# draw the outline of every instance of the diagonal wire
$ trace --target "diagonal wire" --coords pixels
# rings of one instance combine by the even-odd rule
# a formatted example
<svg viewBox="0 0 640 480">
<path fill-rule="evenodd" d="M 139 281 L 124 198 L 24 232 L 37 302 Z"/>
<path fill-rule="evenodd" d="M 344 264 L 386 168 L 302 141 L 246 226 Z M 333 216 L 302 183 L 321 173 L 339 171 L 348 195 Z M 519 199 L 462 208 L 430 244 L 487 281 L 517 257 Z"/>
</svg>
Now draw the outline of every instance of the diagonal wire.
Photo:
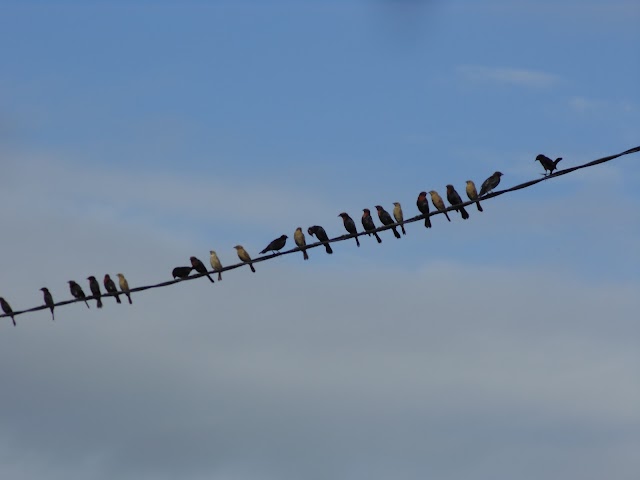
<svg viewBox="0 0 640 480">
<path fill-rule="evenodd" d="M 639 146 L 620 153 L 600 158 L 580 165 L 557 171 L 555 173 L 502 190 L 492 192 L 477 199 L 484 201 L 508 193 L 523 189 L 573 172 L 582 169 L 591 167 L 608 162 L 617 158 L 634 153 L 640 152 Z M 347 234 L 329 239 L 327 242 L 317 242 L 308 244 L 304 249 L 311 249 L 328 244 L 346 240 L 375 232 L 379 232 L 399 226 L 400 222 L 379 227 L 374 230 L 358 232 L 357 234 Z M 130 288 L 129 292 L 132 293 L 169 286 L 174 284 L 199 278 L 206 274 L 198 273 L 183 279 L 176 279 L 153 284 Z M 402 221 L 403 224 L 417 222 L 425 218 L 451 211 L 460 207 L 475 204 L 476 200 L 472 200 L 446 208 L 442 211 L 438 210 L 431 211 L 428 215 L 421 214 Z M 279 256 L 286 255 L 301 251 L 299 246 L 288 250 L 259 257 L 252 259 L 251 263 L 258 263 L 269 260 Z M 16 316 L 49 308 L 45 304 L 27 309 L 14 311 L 12 315 Z M 224 267 L 219 270 L 209 271 L 208 273 L 223 272 L 236 269 L 248 264 L 243 262 Z M 84 299 L 74 299 L 57 302 L 53 305 L 57 307 L 84 301 Z M 103 293 L 102 297 L 115 296 L 111 293 Z M 86 300 L 96 299 L 96 296 L 87 296 Z M 0 314 L 0 318 L 11 317 L 6 314 Z"/>
</svg>

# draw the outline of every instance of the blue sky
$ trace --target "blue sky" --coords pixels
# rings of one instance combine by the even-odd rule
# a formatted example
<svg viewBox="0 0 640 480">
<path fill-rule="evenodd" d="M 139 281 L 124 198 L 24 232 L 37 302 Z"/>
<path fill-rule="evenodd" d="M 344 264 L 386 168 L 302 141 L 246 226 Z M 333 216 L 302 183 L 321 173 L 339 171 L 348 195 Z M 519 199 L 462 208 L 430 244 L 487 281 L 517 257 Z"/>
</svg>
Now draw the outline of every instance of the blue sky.
<svg viewBox="0 0 640 480">
<path fill-rule="evenodd" d="M 308 263 L 293 255 L 225 274 L 222 282 L 195 281 L 135 295 L 132 307 L 107 302 L 100 312 L 77 304 L 58 309 L 55 325 L 44 312 L 18 317 L 19 326 L 0 335 L 4 413 L 0 413 L 0 476 L 8 478 L 293 478 L 475 478 L 637 478 L 640 441 L 640 358 L 636 342 L 640 259 L 640 168 L 636 154 L 485 202 L 483 214 L 471 208 L 469 221 L 434 217 L 431 231 L 412 223 L 401 241 L 384 232 L 380 246 L 366 236 L 358 250 L 353 241 L 336 244 L 332 257 L 313 249 Z M 133 286 L 170 279 L 170 269 L 216 249 L 224 265 L 237 262 L 233 245 L 241 243 L 255 256 L 269 241 L 302 225 L 322 224 L 332 237 L 344 233 L 338 213 L 348 211 L 357 221 L 363 208 L 402 202 L 406 217 L 414 216 L 417 192 L 454 185 L 462 195 L 467 178 L 480 182 L 499 169 L 505 188 L 540 176 L 537 153 L 563 157 L 561 169 L 640 145 L 640 8 L 636 2 L 467 2 L 0 2 L 0 221 L 3 226 L 0 292 L 16 310 L 42 303 L 39 287 L 48 286 L 57 300 L 69 298 L 66 281 L 123 271 Z"/>
</svg>

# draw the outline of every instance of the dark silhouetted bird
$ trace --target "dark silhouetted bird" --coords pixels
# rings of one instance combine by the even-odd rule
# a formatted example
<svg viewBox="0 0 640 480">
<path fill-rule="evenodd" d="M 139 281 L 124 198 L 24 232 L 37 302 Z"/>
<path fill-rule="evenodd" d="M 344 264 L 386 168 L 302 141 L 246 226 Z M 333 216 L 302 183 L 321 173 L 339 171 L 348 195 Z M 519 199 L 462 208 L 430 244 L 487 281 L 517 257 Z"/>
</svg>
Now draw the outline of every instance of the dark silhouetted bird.
<svg viewBox="0 0 640 480">
<path fill-rule="evenodd" d="M 16 326 L 16 322 L 13 314 L 13 310 L 12 309 L 8 303 L 4 298 L 0 297 L 0 305 L 4 313 L 10 316 L 12 320 L 14 328 Z"/>
<path fill-rule="evenodd" d="M 406 235 L 405 226 L 404 228 L 403 221 L 403 213 L 400 202 L 394 202 L 393 216 L 397 223 L 399 223 L 402 231 L 402 235 Z"/>
<path fill-rule="evenodd" d="M 193 269 L 193 267 L 191 266 L 178 266 L 180 267 L 175 267 L 172 271 L 172 276 L 174 279 L 177 278 L 184 279 L 188 277 Z"/>
<path fill-rule="evenodd" d="M 220 282 L 222 278 L 221 276 L 222 272 L 221 271 L 223 267 L 215 251 L 211 250 L 210 251 L 210 264 L 213 270 L 217 271 L 218 273 L 218 279 Z"/>
<path fill-rule="evenodd" d="M 203 262 L 196 257 L 191 255 L 190 260 L 192 266 L 196 271 L 197 272 L 201 274 L 205 274 L 207 276 L 211 283 L 215 283 L 213 279 L 208 272 L 208 271 L 206 267 Z"/>
<path fill-rule="evenodd" d="M 417 207 L 422 214 L 425 215 L 425 228 L 431 228 L 432 226 L 429 215 L 429 204 L 426 195 L 428 194 L 424 191 L 419 193 L 416 203 Z"/>
<path fill-rule="evenodd" d="M 344 226 L 348 233 L 353 235 L 357 235 L 357 229 L 354 221 L 346 212 L 342 212 L 337 216 L 342 217 Z M 358 247 L 360 247 L 360 243 L 358 237 L 354 237 Z"/>
<path fill-rule="evenodd" d="M 241 245 L 237 245 L 233 247 L 236 249 L 238 257 L 244 262 L 249 264 L 251 271 L 255 273 L 256 271 L 252 264 L 252 260 L 250 256 L 246 251 Z"/>
<path fill-rule="evenodd" d="M 86 296 L 84 292 L 78 283 L 74 281 L 68 281 L 70 289 L 71 295 L 77 299 L 85 300 L 84 301 L 86 305 L 88 309 L 90 307 L 86 299 Z"/>
<path fill-rule="evenodd" d="M 92 295 L 96 298 L 97 308 L 102 308 L 103 304 L 101 298 L 101 293 L 99 284 L 95 276 L 86 277 L 88 281 L 89 280 L 90 289 L 92 293 Z"/>
<path fill-rule="evenodd" d="M 445 212 L 446 208 L 445 205 L 442 199 L 437 192 L 432 190 L 429 193 L 431 197 L 432 202 L 436 208 L 444 214 L 449 222 L 451 221 L 446 211 Z"/>
<path fill-rule="evenodd" d="M 55 320 L 54 314 L 54 310 L 55 304 L 53 300 L 52 296 L 48 288 L 44 287 L 40 289 L 43 293 L 44 301 L 45 305 L 50 309 L 52 316 L 52 320 Z"/>
<path fill-rule="evenodd" d="M 269 245 L 259 253 L 264 254 L 269 251 L 273 252 L 277 251 L 279 252 L 286 244 L 286 243 L 288 236 L 286 235 L 281 235 L 281 236 L 276 239 L 275 239 L 268 244 Z"/>
<path fill-rule="evenodd" d="M 304 233 L 302 231 L 301 227 L 299 227 L 295 230 L 294 235 L 294 240 L 296 244 L 301 250 L 303 254 L 303 258 L 304 260 L 308 260 L 308 255 L 306 251 L 306 241 Z"/>
<path fill-rule="evenodd" d="M 497 171 L 488 178 L 482 183 L 480 193 L 479 198 L 495 189 L 500 182 L 500 178 L 503 174 Z"/>
<path fill-rule="evenodd" d="M 377 210 L 378 216 L 381 222 L 385 225 L 391 225 L 395 223 L 390 214 L 380 205 L 376 205 L 375 207 Z M 392 229 L 395 237 L 399 239 L 401 236 L 395 226 L 393 226 Z"/>
<path fill-rule="evenodd" d="M 333 251 L 329 242 L 329 239 L 323 227 L 316 225 L 308 227 L 307 231 L 309 235 L 314 236 L 321 242 L 324 244 L 327 254 L 332 254 Z"/>
<path fill-rule="evenodd" d="M 447 198 L 450 204 L 453 206 L 459 205 L 463 203 L 461 198 L 453 186 L 449 184 L 450 185 L 446 185 L 447 193 Z M 461 206 L 455 209 L 458 211 L 465 220 L 469 218 L 469 214 L 463 206 Z"/>
<path fill-rule="evenodd" d="M 103 281 L 103 284 L 107 292 L 113 295 L 117 303 L 121 303 L 118 292 L 116 286 L 114 282 L 111 278 L 109 274 L 105 274 Z"/>
<path fill-rule="evenodd" d="M 370 210 L 365 208 L 364 210 L 363 208 L 362 223 L 363 226 L 366 232 L 367 230 L 369 237 L 372 233 L 374 235 L 378 243 L 383 242 L 375 230 L 376 228 L 370 213 Z"/>
<path fill-rule="evenodd" d="M 476 188 L 474 182 L 470 180 L 466 180 L 466 193 L 470 201 L 471 200 L 477 200 L 478 196 Z M 478 211 L 482 212 L 483 210 L 482 206 L 481 206 L 479 201 L 476 201 L 476 203 Z"/>
<path fill-rule="evenodd" d="M 127 297 L 130 304 L 132 304 L 132 300 L 131 298 L 129 286 L 127 281 L 123 274 L 119 273 L 117 275 L 119 282 L 120 289 Z"/>
<path fill-rule="evenodd" d="M 547 174 L 547 170 L 549 175 L 552 174 L 553 170 L 557 169 L 557 165 L 562 159 L 562 157 L 557 158 L 555 161 L 551 159 L 543 154 L 538 154 L 534 161 L 539 161 L 543 167 L 545 171 L 545 175 Z"/>
</svg>

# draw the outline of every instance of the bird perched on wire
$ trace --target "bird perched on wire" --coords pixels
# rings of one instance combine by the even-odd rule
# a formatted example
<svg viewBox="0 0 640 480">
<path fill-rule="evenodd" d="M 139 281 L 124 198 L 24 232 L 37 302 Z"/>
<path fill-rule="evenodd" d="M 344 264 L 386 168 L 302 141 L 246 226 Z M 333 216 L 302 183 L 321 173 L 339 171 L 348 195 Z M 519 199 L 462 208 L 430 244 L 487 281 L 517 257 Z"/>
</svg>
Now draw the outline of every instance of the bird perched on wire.
<svg viewBox="0 0 640 480">
<path fill-rule="evenodd" d="M 238 257 L 244 262 L 249 264 L 251 271 L 255 273 L 256 271 L 253 265 L 252 264 L 252 260 L 250 256 L 246 251 L 243 246 L 239 245 L 237 245 L 233 247 L 236 249 Z"/>
<path fill-rule="evenodd" d="M 424 191 L 419 193 L 416 203 L 417 207 L 422 214 L 425 215 L 425 228 L 431 228 L 432 226 L 429 215 L 429 204 L 426 195 L 428 194 Z"/>
<path fill-rule="evenodd" d="M 363 211 L 362 220 L 362 224 L 364 228 L 367 232 L 369 236 L 372 234 L 374 235 L 378 243 L 381 243 L 382 241 L 379 236 L 375 230 L 376 228 L 370 213 L 369 209 L 365 208 Z"/>
<path fill-rule="evenodd" d="M 10 316 L 14 327 L 16 326 L 16 322 L 14 316 L 13 311 L 8 302 L 2 297 L 0 297 L 0 305 L 2 309 L 5 314 Z"/>
<path fill-rule="evenodd" d="M 286 243 L 288 236 L 284 234 L 270 242 L 270 243 L 259 253 L 264 254 L 268 251 L 274 252 L 277 251 L 279 252 L 286 244 Z"/>
<path fill-rule="evenodd" d="M 405 226 L 404 228 L 403 221 L 403 213 L 400 202 L 394 202 L 393 216 L 397 223 L 399 223 L 402 231 L 402 235 L 406 235 Z"/>
<path fill-rule="evenodd" d="M 539 161 L 543 167 L 545 171 L 545 175 L 547 175 L 547 170 L 549 175 L 552 175 L 553 170 L 557 169 L 557 165 L 562 159 L 562 157 L 557 158 L 555 161 L 551 159 L 543 154 L 538 154 L 534 161 Z"/>
<path fill-rule="evenodd" d="M 221 277 L 222 272 L 221 271 L 223 267 L 215 251 L 211 250 L 210 251 L 210 264 L 213 270 L 214 270 L 218 272 L 218 278 L 219 282 L 222 278 Z"/>
<path fill-rule="evenodd" d="M 103 281 L 103 284 L 107 292 L 113 295 L 117 303 L 121 303 L 118 292 L 116 286 L 114 282 L 111 278 L 109 274 L 105 274 Z"/>
<path fill-rule="evenodd" d="M 188 277 L 193 269 L 193 267 L 191 266 L 177 266 L 179 267 L 175 267 L 172 271 L 172 276 L 175 280 L 175 278 L 184 279 Z"/>
<path fill-rule="evenodd" d="M 385 225 L 391 225 L 395 223 L 390 214 L 380 205 L 376 205 L 375 207 L 377 210 L 378 216 L 381 222 Z M 392 228 L 395 237 L 399 239 L 401 236 L 397 230 L 397 229 L 394 225 Z"/>
<path fill-rule="evenodd" d="M 333 251 L 329 242 L 329 239 L 324 228 L 318 225 L 308 227 L 307 231 L 309 235 L 314 236 L 321 242 L 324 244 L 327 254 L 332 254 Z"/>
<path fill-rule="evenodd" d="M 461 198 L 453 186 L 449 184 L 450 185 L 446 185 L 447 193 L 447 198 L 449 202 L 452 206 L 456 206 L 463 203 Z M 465 220 L 469 218 L 469 214 L 463 206 L 461 206 L 456 208 L 456 212 L 457 210 Z"/>
<path fill-rule="evenodd" d="M 503 174 L 500 171 L 496 171 L 482 183 L 480 193 L 479 192 L 479 198 L 495 189 L 500 182 L 500 178 Z"/>
<path fill-rule="evenodd" d="M 345 211 L 337 215 L 343 219 L 343 223 L 345 228 L 348 233 L 353 235 L 357 235 L 357 229 L 354 221 Z M 360 247 L 360 243 L 358 237 L 356 236 L 354 237 L 358 247 Z"/>
<path fill-rule="evenodd" d="M 86 296 L 84 292 L 78 283 L 72 280 L 73 281 L 68 281 L 70 289 L 71 295 L 77 299 L 85 300 L 84 301 L 86 305 L 88 309 L 90 307 L 86 299 Z"/>
<path fill-rule="evenodd" d="M 86 277 L 88 281 L 89 280 L 90 289 L 92 293 L 92 295 L 96 297 L 97 308 L 102 308 L 103 304 L 101 298 L 101 293 L 99 284 L 95 276 Z"/>
<path fill-rule="evenodd" d="M 191 255 L 190 260 L 191 264 L 194 269 L 199 273 L 204 274 L 207 276 L 211 283 L 215 283 L 214 282 L 213 278 L 209 274 L 207 269 L 203 262 L 196 257 Z"/>
<path fill-rule="evenodd" d="M 436 191 L 433 190 L 429 192 L 432 202 L 436 208 L 444 214 L 449 222 L 451 221 L 446 211 L 445 212 L 446 208 L 445 205 L 442 199 Z"/>
<path fill-rule="evenodd" d="M 476 200 L 476 204 L 478 211 L 482 212 L 483 210 L 482 206 L 481 206 L 479 201 L 477 201 L 478 196 L 476 188 L 474 182 L 470 180 L 466 180 L 466 193 L 470 201 L 471 200 Z"/>
<path fill-rule="evenodd" d="M 55 320 L 54 313 L 54 309 L 55 305 L 51 294 L 48 288 L 44 287 L 40 289 L 43 293 L 44 302 L 46 306 L 50 309 L 52 317 L 52 320 Z"/>
<path fill-rule="evenodd" d="M 120 289 L 127 297 L 130 304 L 132 304 L 132 300 L 131 298 L 129 286 L 127 281 L 123 274 L 119 273 L 118 272 L 117 276 L 119 280 L 119 285 Z"/>
<path fill-rule="evenodd" d="M 302 231 L 301 227 L 299 227 L 295 230 L 294 235 L 294 240 L 296 244 L 301 250 L 303 254 L 303 258 L 304 260 L 308 260 L 308 255 L 306 251 L 306 241 L 304 233 Z"/>
</svg>

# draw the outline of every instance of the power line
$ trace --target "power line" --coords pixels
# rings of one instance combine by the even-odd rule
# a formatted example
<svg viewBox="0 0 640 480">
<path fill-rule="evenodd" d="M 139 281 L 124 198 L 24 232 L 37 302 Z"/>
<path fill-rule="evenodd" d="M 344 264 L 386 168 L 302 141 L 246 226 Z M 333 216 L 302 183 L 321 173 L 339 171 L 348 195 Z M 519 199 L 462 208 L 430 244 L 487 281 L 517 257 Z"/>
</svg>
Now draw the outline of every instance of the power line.
<svg viewBox="0 0 640 480">
<path fill-rule="evenodd" d="M 484 201 L 508 193 L 530 187 L 539 183 L 565 175 L 581 169 L 592 167 L 630 154 L 640 152 L 639 146 L 620 153 L 594 160 L 587 163 L 561 170 L 534 180 L 528 181 L 506 189 L 492 192 L 478 199 Z M 319 247 L 329 243 L 340 242 L 371 233 L 384 231 L 400 225 L 400 222 L 379 227 L 374 230 L 358 232 L 357 234 L 347 234 L 332 238 L 325 242 L 317 242 L 308 244 L 304 249 L 310 249 Z M 169 286 L 174 284 L 196 279 L 207 274 L 197 273 L 183 279 L 176 279 L 153 284 L 130 288 L 129 292 L 132 293 Z M 475 200 L 449 207 L 443 211 L 435 210 L 426 215 L 422 214 L 406 219 L 401 223 L 406 224 L 416 222 L 432 216 L 455 210 L 461 206 L 465 207 L 474 204 Z M 285 251 L 262 256 L 252 259 L 251 263 L 258 263 L 301 251 L 299 246 Z M 44 304 L 32 308 L 14 311 L 11 315 L 15 316 L 50 308 Z M 220 270 L 212 270 L 207 273 L 223 272 L 236 269 L 248 264 L 241 262 L 221 268 Z M 85 299 L 74 299 L 62 301 L 53 304 L 57 307 L 85 301 Z M 114 294 L 105 292 L 102 297 L 114 296 Z M 96 299 L 96 296 L 87 296 L 86 300 Z M 7 314 L 0 314 L 0 318 L 11 317 Z"/>
</svg>

